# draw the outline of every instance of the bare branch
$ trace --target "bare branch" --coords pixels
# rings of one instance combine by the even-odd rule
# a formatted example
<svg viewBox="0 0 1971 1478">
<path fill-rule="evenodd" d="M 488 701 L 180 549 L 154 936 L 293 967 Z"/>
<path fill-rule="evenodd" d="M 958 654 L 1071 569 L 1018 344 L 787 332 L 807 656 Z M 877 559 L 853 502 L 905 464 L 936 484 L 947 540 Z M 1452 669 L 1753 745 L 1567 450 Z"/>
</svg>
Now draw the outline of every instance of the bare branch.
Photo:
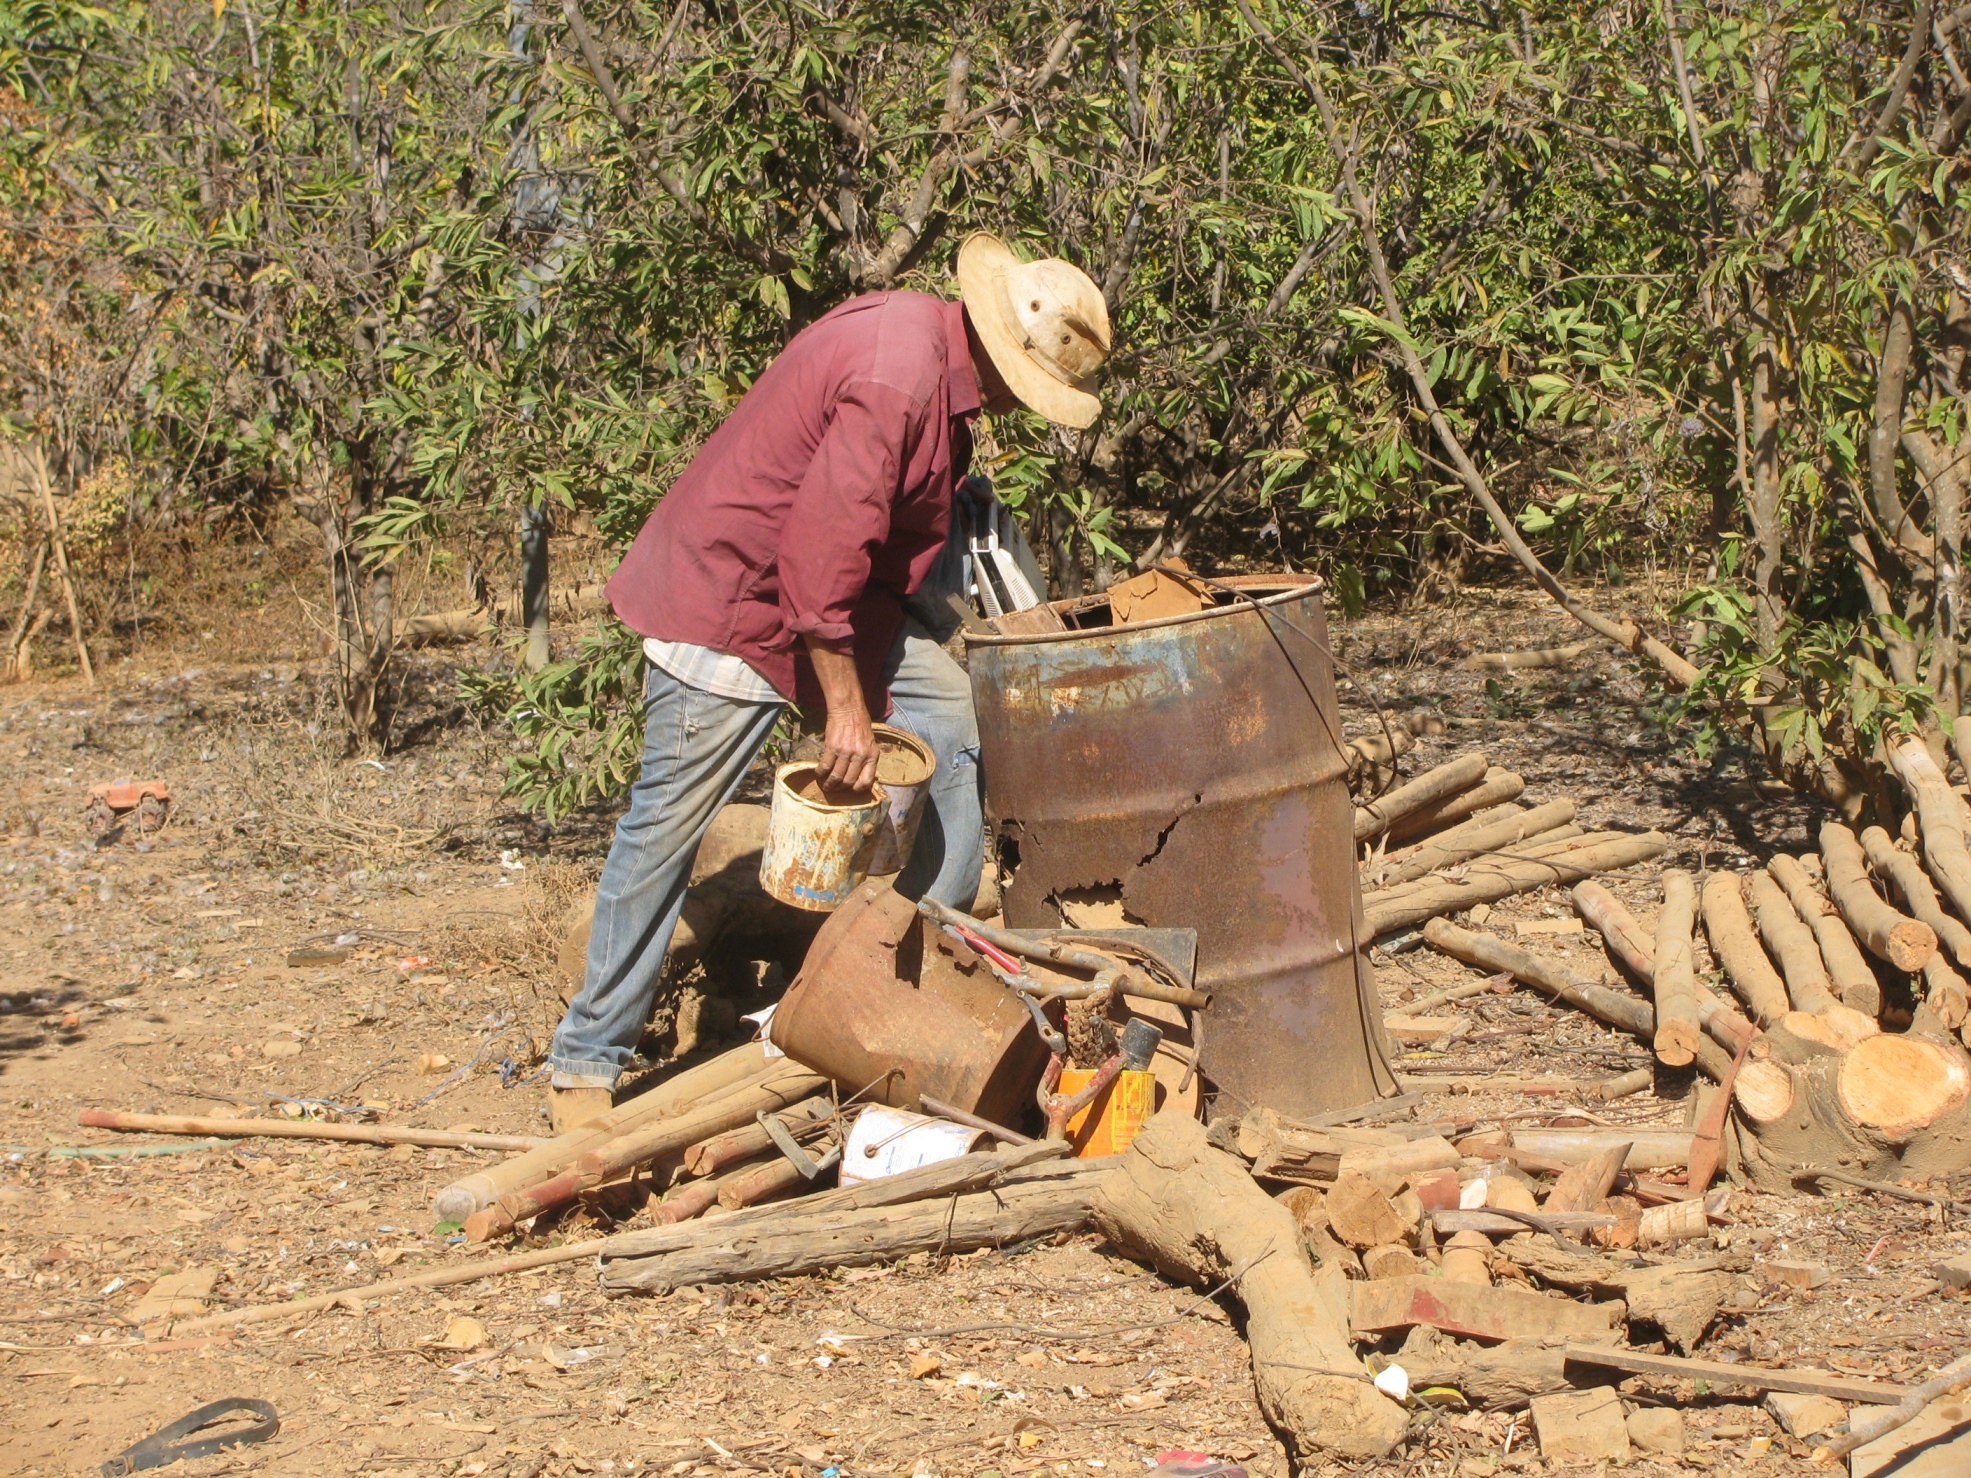
<svg viewBox="0 0 1971 1478">
<path fill-rule="evenodd" d="M 1900 114 L 1917 67 L 1929 40 L 1931 9 L 1931 0 L 1917 0 L 1916 12 L 1903 56 L 1889 83 L 1888 93 L 1874 126 L 1860 145 L 1853 164 L 1857 173 L 1864 172 L 1879 151 L 1882 141 Z M 1855 147 L 1857 140 L 1851 140 L 1844 153 Z"/>
<path fill-rule="evenodd" d="M 1484 510 L 1507 549 L 1527 573 L 1577 621 L 1608 640 L 1632 652 L 1647 656 L 1673 684 L 1687 687 L 1700 676 L 1698 669 L 1663 643 L 1644 634 L 1633 622 L 1612 620 L 1571 594 L 1534 554 L 1500 504 L 1436 401 L 1427 371 L 1409 333 L 1373 217 L 1372 208 L 1360 182 L 1355 149 L 1344 139 L 1331 103 L 1319 79 L 1319 61 L 1312 44 L 1301 38 L 1313 57 L 1313 68 L 1303 72 L 1252 10 L 1248 0 L 1237 0 L 1238 8 L 1255 33 L 1316 104 L 1330 148 L 1337 157 L 1371 273 L 1389 321 L 1397 331 L 1394 340 L 1416 397 L 1461 481 Z"/>
</svg>

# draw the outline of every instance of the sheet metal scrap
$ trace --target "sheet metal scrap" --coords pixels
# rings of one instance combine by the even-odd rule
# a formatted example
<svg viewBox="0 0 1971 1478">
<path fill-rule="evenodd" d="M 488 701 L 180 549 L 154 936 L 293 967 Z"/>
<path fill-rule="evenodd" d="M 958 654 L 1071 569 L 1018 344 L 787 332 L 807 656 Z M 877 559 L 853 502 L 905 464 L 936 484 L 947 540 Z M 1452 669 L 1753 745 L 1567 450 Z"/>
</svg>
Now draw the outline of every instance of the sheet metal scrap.
<svg viewBox="0 0 1971 1478">
<path fill-rule="evenodd" d="M 1008 925 L 1048 930 L 1072 922 L 1062 904 L 1086 890 L 1118 887 L 1128 922 L 1198 929 L 1197 987 L 1214 997 L 1202 1068 L 1233 1099 L 1295 1115 L 1343 1107 L 1394 1091 L 1368 971 L 1352 845 L 1352 813 L 1319 582 L 1288 586 L 1274 577 L 1223 582 L 1250 596 L 1195 614 L 1130 625 L 1021 636 L 967 634 L 991 809 L 1014 877 L 1004 897 Z M 1069 605 L 1069 620 L 1101 616 Z"/>
</svg>

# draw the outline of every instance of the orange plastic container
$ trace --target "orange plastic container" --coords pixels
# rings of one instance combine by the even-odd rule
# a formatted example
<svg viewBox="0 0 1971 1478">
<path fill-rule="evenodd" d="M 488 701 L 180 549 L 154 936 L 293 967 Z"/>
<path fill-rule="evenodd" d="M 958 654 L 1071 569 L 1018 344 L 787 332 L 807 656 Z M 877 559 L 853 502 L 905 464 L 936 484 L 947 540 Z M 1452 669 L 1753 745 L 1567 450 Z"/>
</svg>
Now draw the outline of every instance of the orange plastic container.
<svg viewBox="0 0 1971 1478">
<path fill-rule="evenodd" d="M 1067 1120 L 1066 1129 L 1076 1157 L 1096 1158 L 1126 1151 L 1155 1109 L 1157 1086 L 1155 1075 L 1148 1071 L 1123 1070 L 1097 1100 Z M 1063 1068 L 1057 1092 L 1070 1096 L 1086 1087 L 1096 1074 L 1092 1069 Z"/>
</svg>

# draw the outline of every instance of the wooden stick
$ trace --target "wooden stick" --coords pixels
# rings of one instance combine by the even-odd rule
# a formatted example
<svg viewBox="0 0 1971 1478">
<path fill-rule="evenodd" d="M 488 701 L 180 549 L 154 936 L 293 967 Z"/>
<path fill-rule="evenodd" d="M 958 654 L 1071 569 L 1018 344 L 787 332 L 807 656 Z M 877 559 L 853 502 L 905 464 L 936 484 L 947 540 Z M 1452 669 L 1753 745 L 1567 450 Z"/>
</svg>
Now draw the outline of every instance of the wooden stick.
<svg viewBox="0 0 1971 1478">
<path fill-rule="evenodd" d="M 394 1125 L 330 1124 L 304 1120 L 226 1119 L 156 1115 L 87 1108 L 77 1114 L 78 1125 L 124 1132 L 236 1138 L 276 1137 L 384 1145 L 406 1144 L 429 1147 L 524 1151 L 552 1142 L 536 1137 L 425 1129 Z"/>
<path fill-rule="evenodd" d="M 1762 870 L 1749 876 L 1750 901 L 1758 932 L 1772 958 L 1778 963 L 1793 1009 L 1818 1014 L 1838 1006 L 1814 933 L 1798 915 L 1781 886 Z"/>
<path fill-rule="evenodd" d="M 747 1084 L 769 1081 L 786 1071 L 802 1071 L 779 1058 L 768 1064 L 761 1044 L 754 1041 L 678 1072 L 661 1084 L 617 1106 L 591 1124 L 557 1137 L 547 1145 L 463 1178 L 441 1189 L 433 1201 L 437 1220 L 463 1223 L 469 1216 L 506 1194 L 536 1183 L 567 1167 L 580 1153 L 638 1125 L 683 1111 Z"/>
<path fill-rule="evenodd" d="M 1488 771 L 1487 758 L 1481 753 L 1471 753 L 1437 767 L 1372 802 L 1356 808 L 1353 828 L 1354 840 L 1358 843 L 1383 833 L 1397 819 L 1411 814 L 1480 784 Z"/>
<path fill-rule="evenodd" d="M 1829 896 L 1861 943 L 1872 953 L 1902 972 L 1917 973 L 1937 948 L 1937 936 L 1932 928 L 1893 909 L 1875 890 L 1868 878 L 1865 853 L 1853 830 L 1837 822 L 1827 822 L 1818 834 Z"/>
<path fill-rule="evenodd" d="M 1925 963 L 1923 974 L 1925 985 L 1924 1002 L 1950 1031 L 1957 1031 L 1971 1014 L 1971 988 L 1960 974 L 1951 968 L 1940 951 Z"/>
<path fill-rule="evenodd" d="M 1426 941 L 1449 955 L 1488 970 L 1509 972 L 1515 978 L 1554 995 L 1595 1018 L 1634 1034 L 1647 1044 L 1654 1038 L 1655 1016 L 1653 1007 L 1633 996 L 1613 990 L 1578 975 L 1562 965 L 1542 959 L 1493 936 L 1459 928 L 1442 919 L 1434 919 L 1424 927 Z M 1699 1069 L 1721 1079 L 1730 1062 L 1714 1043 L 1701 1041 L 1694 1056 Z"/>
<path fill-rule="evenodd" d="M 1966 806 L 1951 788 L 1921 739 L 1912 738 L 1891 751 L 1895 768 L 1916 808 L 1921 830 L 1925 866 L 1960 917 L 1971 918 L 1971 851 L 1966 851 Z"/>
<path fill-rule="evenodd" d="M 1695 887 L 1691 876 L 1683 870 L 1666 869 L 1662 875 L 1664 899 L 1657 926 L 1654 968 L 1655 1027 L 1652 1042 L 1657 1058 L 1667 1066 L 1682 1067 L 1694 1061 L 1704 1038 L 1696 999 L 1693 943 L 1696 903 Z M 1582 889 L 1595 885 L 1583 883 L 1576 888 L 1577 902 Z"/>
<path fill-rule="evenodd" d="M 1915 857 L 1899 849 L 1885 829 L 1873 825 L 1862 832 L 1860 840 L 1870 868 L 1902 898 L 1909 914 L 1935 931 L 1940 947 L 1960 966 L 1971 966 L 1971 928 L 1943 910 L 1930 877 Z"/>
<path fill-rule="evenodd" d="M 1653 988 L 1656 965 L 1654 942 L 1617 898 L 1598 883 L 1584 882 L 1574 889 L 1577 910 L 1602 932 L 1611 954 L 1644 985 Z M 1701 1025 L 1729 1052 L 1735 1052 L 1745 1041 L 1759 1036 L 1758 1028 L 1703 984 L 1694 981 L 1693 992 Z"/>
<path fill-rule="evenodd" d="M 95 687 L 93 668 L 84 637 L 75 590 L 70 571 L 59 519 L 53 500 L 52 489 L 44 452 L 37 441 L 34 451 L 34 461 L 41 498 L 49 525 L 49 540 L 54 556 L 57 574 L 64 593 L 81 670 L 88 687 Z"/>
<path fill-rule="evenodd" d="M 1389 846 L 1393 847 L 1464 821 L 1518 799 L 1526 789 L 1523 777 L 1509 770 L 1496 766 L 1489 769 L 1479 786 L 1394 820 L 1386 833 Z"/>
<path fill-rule="evenodd" d="M 1938 1376 L 1910 1390 L 1892 1411 L 1850 1423 L 1850 1432 L 1813 1452 L 1813 1462 L 1829 1466 L 1862 1446 L 1866 1445 L 1914 1420 L 1930 1403 L 1956 1393 L 1971 1383 L 1971 1354 L 1951 1362 Z"/>
<path fill-rule="evenodd" d="M 1408 728 L 1399 724 L 1347 742 L 1344 747 L 1351 789 L 1380 788 L 1391 784 L 1396 777 L 1395 758 L 1409 751 L 1415 745 L 1415 737 Z"/>
<path fill-rule="evenodd" d="M 730 1210 L 767 1202 L 802 1188 L 813 1189 L 817 1184 L 807 1179 L 793 1163 L 781 1155 L 771 1160 L 725 1178 L 717 1194 L 718 1205 Z"/>
<path fill-rule="evenodd" d="M 1601 932 L 1610 955 L 1638 981 L 1647 984 L 1652 982 L 1655 965 L 1656 943 L 1613 894 L 1600 882 L 1588 880 L 1575 885 L 1570 895 L 1580 917 Z M 1684 935 L 1687 942 L 1692 929 L 1687 925 Z M 1687 884 L 1689 875 L 1682 874 Z"/>
<path fill-rule="evenodd" d="M 1820 892 L 1797 859 L 1781 853 L 1768 862 L 1768 872 L 1784 890 L 1795 909 L 1813 931 L 1834 988 L 1844 1003 L 1872 1017 L 1879 1012 L 1881 1001 L 1880 984 L 1836 906 Z"/>
<path fill-rule="evenodd" d="M 696 1177 L 708 1175 L 764 1152 L 775 1143 L 766 1128 L 756 1122 L 706 1139 L 687 1149 L 682 1158 L 683 1171 L 687 1176 Z M 778 1116 L 796 1135 L 833 1115 L 835 1106 L 826 1095 L 815 1095 Z"/>
<path fill-rule="evenodd" d="M 48 544 L 45 539 L 37 544 L 24 599 L 21 604 L 18 617 L 9 639 L 7 655 L 7 676 L 11 681 L 21 675 L 17 672 L 19 652 L 26 641 L 48 552 Z"/>
<path fill-rule="evenodd" d="M 610 1291 L 666 1292 L 687 1284 L 797 1275 L 826 1268 L 861 1266 L 918 1251 L 962 1252 L 1077 1228 L 1085 1223 L 1093 1195 L 1115 1163 L 1107 1159 L 1036 1166 L 1026 1177 L 1009 1178 L 990 1190 L 917 1198 L 876 1207 L 832 1207 L 824 1196 L 798 1198 L 738 1212 L 702 1226 L 687 1225 L 642 1235 L 650 1242 L 666 1237 L 671 1246 L 633 1254 L 613 1246 L 604 1267 L 603 1286 Z"/>
<path fill-rule="evenodd" d="M 1600 872 L 1615 870 L 1655 857 L 1668 849 L 1668 839 L 1658 832 L 1583 837 L 1560 843 L 1536 858 L 1494 856 L 1474 861 L 1463 882 L 1432 879 L 1408 886 L 1414 890 L 1395 897 L 1365 895 L 1365 919 L 1370 938 L 1444 914 L 1548 885 L 1570 884 Z"/>
<path fill-rule="evenodd" d="M 594 1256 L 606 1238 L 595 1238 L 575 1244 L 460 1265 L 349 1288 L 308 1298 L 242 1308 L 173 1322 L 169 1333 L 180 1336 L 204 1329 L 257 1324 L 345 1305 L 359 1307 L 363 1301 L 410 1289 L 453 1285 Z"/>
<path fill-rule="evenodd" d="M 1853 1403 L 1893 1405 L 1907 1397 L 1910 1388 L 1800 1368 L 1779 1370 L 1642 1352 L 1610 1346 L 1568 1344 L 1564 1353 L 1571 1362 L 1647 1375 L 1735 1385 L 1756 1390 L 1818 1395 Z"/>
<path fill-rule="evenodd" d="M 519 1222 L 566 1203 L 623 1171 L 676 1154 L 710 1135 L 739 1127 L 753 1120 L 759 1111 L 778 1111 L 827 1088 L 828 1079 L 799 1069 L 795 1073 L 725 1095 L 689 1113 L 624 1133 L 582 1152 L 570 1168 L 529 1188 L 510 1192 L 465 1220 L 466 1235 L 477 1242 L 510 1230 Z"/>
<path fill-rule="evenodd" d="M 1428 839 L 1391 866 L 1391 859 L 1385 856 L 1380 885 L 1385 887 L 1420 878 L 1437 869 L 1515 845 L 1567 825 L 1574 820 L 1575 804 L 1563 799 L 1492 821 L 1466 824 Z"/>
<path fill-rule="evenodd" d="M 1702 917 L 1715 955 L 1731 983 L 1750 1010 L 1754 1023 L 1766 1028 L 1781 1019 L 1791 1007 L 1782 980 L 1761 948 L 1745 905 L 1741 875 L 1721 871 L 1710 874 L 1702 890 Z"/>
</svg>

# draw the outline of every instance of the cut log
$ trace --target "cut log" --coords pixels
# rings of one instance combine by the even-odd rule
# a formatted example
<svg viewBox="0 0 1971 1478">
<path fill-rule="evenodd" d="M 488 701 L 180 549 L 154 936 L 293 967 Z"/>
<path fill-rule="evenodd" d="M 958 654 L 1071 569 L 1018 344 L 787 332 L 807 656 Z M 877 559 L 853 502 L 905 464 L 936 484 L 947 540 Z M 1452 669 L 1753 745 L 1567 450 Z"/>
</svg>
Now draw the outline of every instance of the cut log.
<svg viewBox="0 0 1971 1478">
<path fill-rule="evenodd" d="M 1749 902 L 1759 936 L 1773 960 L 1777 962 L 1793 1010 L 1822 1014 L 1839 1006 L 1812 930 L 1794 909 L 1782 887 L 1763 870 L 1749 876 Z"/>
<path fill-rule="evenodd" d="M 784 1058 L 768 1065 L 762 1044 L 755 1042 L 739 1047 L 680 1072 L 650 1090 L 615 1107 L 592 1124 L 555 1138 L 547 1144 L 454 1182 L 437 1192 L 434 1207 L 438 1220 L 460 1222 L 501 1196 L 540 1181 L 569 1166 L 580 1154 L 616 1135 L 686 1110 L 749 1081 L 764 1081 L 786 1069 Z"/>
<path fill-rule="evenodd" d="M 1928 874 L 1914 856 L 1899 849 L 1886 830 L 1878 826 L 1865 829 L 1859 837 L 1870 868 L 1901 897 L 1906 913 L 1933 929 L 1941 950 L 1960 966 L 1971 966 L 1971 928 L 1945 911 Z"/>
<path fill-rule="evenodd" d="M 1946 963 L 1941 951 L 1924 964 L 1924 1002 L 1945 1027 L 1955 1031 L 1963 1027 L 1971 1013 L 1971 990 L 1964 979 Z"/>
<path fill-rule="evenodd" d="M 1168 1113 L 1153 1117 L 1096 1196 L 1095 1223 L 1117 1246 L 1144 1258 L 1164 1274 L 1203 1286 L 1229 1285 L 1244 1306 L 1258 1402 L 1298 1464 L 1324 1452 L 1360 1459 L 1382 1457 L 1404 1438 L 1406 1413 L 1365 1379 L 1349 1338 L 1346 1282 L 1337 1268 L 1310 1269 L 1291 1213 L 1257 1189 L 1238 1159 L 1212 1148 L 1196 1121 Z"/>
<path fill-rule="evenodd" d="M 1564 827 L 1574 820 L 1575 804 L 1564 799 L 1526 810 L 1509 817 L 1463 825 L 1431 837 L 1417 846 L 1405 849 L 1403 857 L 1387 856 L 1382 860 L 1379 885 L 1389 887 L 1425 876 L 1435 870 L 1516 845 Z"/>
<path fill-rule="evenodd" d="M 1682 870 L 1666 869 L 1662 875 L 1664 898 L 1658 921 L 1652 972 L 1637 974 L 1653 979 L 1656 1015 L 1652 1046 L 1659 1060 L 1667 1066 L 1680 1067 L 1693 1063 L 1704 1040 L 1695 992 L 1694 937 L 1696 894 L 1692 877 Z M 1616 922 L 1613 929 L 1603 928 L 1605 938 L 1623 937 L 1628 950 L 1643 959 Z M 1578 904 L 1584 889 L 1600 886 L 1583 882 L 1574 891 Z"/>
<path fill-rule="evenodd" d="M 1797 859 L 1780 853 L 1768 865 L 1769 874 L 1781 885 L 1795 909 L 1813 931 L 1834 989 L 1843 1003 L 1872 1017 L 1879 1013 L 1881 1001 L 1880 986 L 1852 932 L 1833 903 L 1820 892 Z"/>
<path fill-rule="evenodd" d="M 1631 1142 L 1623 1142 L 1603 1148 L 1561 1174 L 1548 1194 L 1542 1208 L 1547 1213 L 1587 1211 L 1597 1209 L 1608 1196 L 1616 1177 L 1628 1159 L 1632 1146 Z"/>
<path fill-rule="evenodd" d="M 1753 1021 L 1762 1028 L 1778 1021 L 1791 1008 L 1784 984 L 1758 941 L 1743 896 L 1743 881 L 1739 873 L 1713 872 L 1705 881 L 1702 893 L 1702 915 L 1713 953 L 1735 990 L 1746 1004 Z"/>
<path fill-rule="evenodd" d="M 1652 938 L 1614 896 L 1597 882 L 1583 882 L 1573 890 L 1577 910 L 1602 933 L 1610 954 L 1642 985 L 1654 988 L 1655 948 Z M 1735 1053 L 1744 1042 L 1758 1035 L 1757 1027 L 1699 981 L 1692 986 L 1699 1018 L 1704 1029 L 1729 1052 Z"/>
<path fill-rule="evenodd" d="M 1745 1170 L 1762 1188 L 1791 1193 L 1795 1174 L 1835 1166 L 1878 1181 L 1952 1174 L 1971 1166 L 1971 1062 L 1955 1042 L 1918 1035 L 1880 1033 L 1843 1052 L 1827 1052 L 1789 1065 L 1776 1056 L 1748 1061 L 1733 1092 L 1741 1119 L 1741 1138 L 1750 1137 L 1756 1152 L 1745 1156 Z"/>
<path fill-rule="evenodd" d="M 1399 1214 L 1390 1195 L 1374 1182 L 1361 1175 L 1344 1175 L 1337 1178 L 1326 1197 L 1326 1209 L 1329 1226 L 1338 1239 L 1359 1251 L 1378 1246 L 1405 1242 L 1417 1228 Z"/>
<path fill-rule="evenodd" d="M 973 1193 L 1045 1173 L 1045 1167 L 1066 1155 L 1068 1146 L 1060 1142 L 1043 1142 L 993 1151 L 979 1151 L 879 1179 L 815 1193 L 796 1202 L 743 1209 L 719 1220 L 721 1234 L 769 1218 L 888 1207 L 930 1198 Z M 664 1228 L 621 1233 L 598 1244 L 598 1256 L 605 1265 L 615 1260 L 664 1255 L 693 1247 L 708 1233 L 702 1228 Z M 1114 1159 L 1077 1161 L 1080 1169 L 1099 1169 L 1114 1163 Z"/>
<path fill-rule="evenodd" d="M 1895 768 L 1914 805 L 1919 822 L 1926 869 L 1960 918 L 1971 918 L 1971 850 L 1967 850 L 1966 833 L 1971 824 L 1963 804 L 1921 740 L 1912 738 L 1891 751 Z"/>
<path fill-rule="evenodd" d="M 1581 1165 L 1597 1159 L 1616 1146 L 1626 1146 L 1627 1154 L 1618 1164 L 1631 1172 L 1682 1167 L 1689 1164 L 1693 1139 L 1692 1130 L 1621 1129 L 1559 1129 L 1516 1129 L 1511 1132 L 1511 1147 L 1562 1165 Z"/>
<path fill-rule="evenodd" d="M 1491 902 L 1543 886 L 1564 885 L 1653 858 L 1668 849 L 1668 840 L 1661 833 L 1592 835 L 1556 843 L 1552 850 L 1541 849 L 1537 856 L 1489 857 L 1474 860 L 1462 881 L 1427 879 L 1410 885 L 1398 896 L 1367 894 L 1363 900 L 1367 930 L 1372 937 L 1485 902 Z"/>
<path fill-rule="evenodd" d="M 1609 832 L 1584 834 L 1579 827 L 1568 825 L 1549 833 L 1531 837 L 1507 849 L 1473 859 L 1468 868 L 1485 868 L 1506 862 L 1543 859 L 1556 854 L 1575 851 L 1585 846 L 1627 839 L 1631 833 Z M 1365 898 L 1380 906 L 1426 892 L 1442 883 L 1443 879 L 1424 877 L 1365 892 Z"/>
<path fill-rule="evenodd" d="M 1551 994 L 1603 1022 L 1636 1035 L 1645 1045 L 1654 1042 L 1655 1013 L 1651 1004 L 1578 975 L 1564 965 L 1543 959 L 1493 936 L 1461 928 L 1442 919 L 1432 919 L 1423 932 L 1428 943 L 1455 958 L 1490 971 L 1502 971 L 1535 988 Z M 1721 1082 L 1730 1061 L 1716 1044 L 1706 1041 L 1699 1043 L 1695 1058 L 1700 1069 Z"/>
<path fill-rule="evenodd" d="M 1526 789 L 1523 777 L 1507 769 L 1493 767 L 1487 771 L 1481 783 L 1473 788 L 1397 819 L 1387 831 L 1387 846 L 1394 847 L 1420 837 L 1426 837 L 1469 819 L 1498 819 L 1486 814 L 1520 798 Z"/>
<path fill-rule="evenodd" d="M 1937 946 L 1936 933 L 1928 926 L 1897 911 L 1881 898 L 1869 880 L 1864 850 L 1853 830 L 1835 821 L 1824 824 L 1819 835 L 1828 894 L 1855 935 L 1868 950 L 1898 970 L 1912 974 L 1920 971 Z"/>
<path fill-rule="evenodd" d="M 1344 746 L 1348 780 L 1351 790 L 1356 792 L 1381 790 L 1393 784 L 1397 773 L 1394 760 L 1414 747 L 1415 737 L 1406 726 L 1395 724 L 1388 728 L 1348 741 Z"/>
<path fill-rule="evenodd" d="M 1576 884 L 1569 894 L 1581 918 L 1600 932 L 1610 955 L 1637 981 L 1648 985 L 1652 981 L 1656 946 L 1654 941 L 1613 894 L 1601 883 L 1591 880 Z"/>
<path fill-rule="evenodd" d="M 925 1251 L 964 1252 L 1079 1230 L 1087 1224 L 1095 1194 L 1111 1168 L 1085 1169 L 1065 1160 L 1047 1173 L 978 1192 L 877 1208 L 804 1212 L 802 1200 L 775 1203 L 759 1210 L 773 1213 L 737 1226 L 732 1217 L 665 1230 L 696 1235 L 686 1245 L 671 1252 L 610 1261 L 605 1267 L 602 1284 L 608 1292 L 668 1293 L 678 1287 L 799 1275 L 837 1268 L 865 1266 Z"/>
<path fill-rule="evenodd" d="M 757 1123 L 707 1139 L 686 1149 L 681 1164 L 685 1174 L 694 1177 L 709 1175 L 767 1150 L 774 1142 L 767 1129 Z M 779 1117 L 796 1135 L 833 1115 L 834 1105 L 827 1095 L 818 1095 L 795 1106 Z"/>
<path fill-rule="evenodd" d="M 1384 833 L 1396 819 L 1410 815 L 1481 784 L 1488 771 L 1488 762 L 1482 753 L 1471 753 L 1437 767 L 1355 810 L 1353 832 L 1357 844 Z"/>
<path fill-rule="evenodd" d="M 1424 1324 L 1450 1334 L 1473 1339 L 1503 1340 L 1535 1331 L 1550 1337 L 1586 1340 L 1603 1338 L 1626 1317 L 1626 1305 L 1618 1300 L 1594 1304 L 1580 1304 L 1509 1286 L 1480 1287 L 1428 1276 L 1363 1282 L 1350 1285 L 1350 1323 L 1358 1337 L 1393 1333 Z"/>
<path fill-rule="evenodd" d="M 654 1121 L 615 1135 L 582 1151 L 568 1168 L 533 1185 L 509 1192 L 465 1220 L 465 1232 L 474 1241 L 509 1232 L 517 1223 L 564 1204 L 628 1169 L 673 1157 L 706 1137 L 746 1125 L 761 1111 L 777 1112 L 827 1089 L 828 1080 L 782 1058 L 775 1072 L 752 1084 L 743 1085 L 682 1115 Z"/>
<path fill-rule="evenodd" d="M 813 1187 L 814 1183 L 806 1178 L 792 1162 L 783 1157 L 777 1157 L 752 1168 L 724 1177 L 717 1193 L 717 1203 L 728 1211 L 761 1204 Z M 824 1147 L 815 1146 L 817 1156 L 825 1151 Z"/>
<path fill-rule="evenodd" d="M 1412 1389 L 1451 1388 L 1460 1392 L 1468 1403 L 1485 1409 L 1502 1410 L 1520 1408 L 1534 1397 L 1572 1389 L 1565 1370 L 1564 1351 L 1535 1336 L 1515 1338 L 1490 1347 L 1455 1341 L 1425 1324 L 1414 1327 L 1394 1359 L 1409 1375 Z"/>
</svg>

